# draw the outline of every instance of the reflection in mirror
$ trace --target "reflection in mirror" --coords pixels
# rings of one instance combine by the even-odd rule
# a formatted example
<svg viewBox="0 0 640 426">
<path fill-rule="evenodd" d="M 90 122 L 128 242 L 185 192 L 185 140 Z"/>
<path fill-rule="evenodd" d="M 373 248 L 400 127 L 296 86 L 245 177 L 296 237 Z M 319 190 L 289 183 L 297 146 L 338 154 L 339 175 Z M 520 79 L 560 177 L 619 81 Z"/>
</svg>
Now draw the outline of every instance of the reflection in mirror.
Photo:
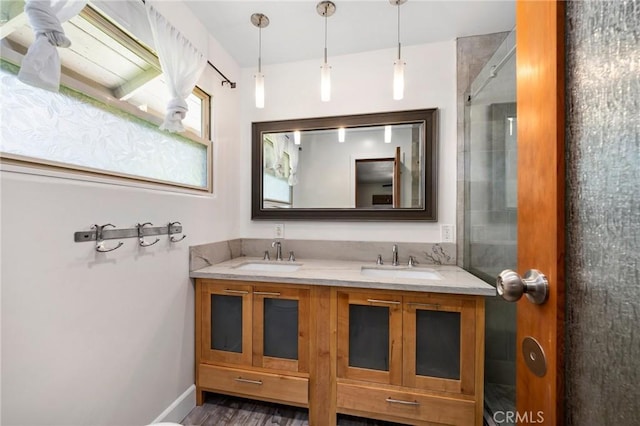
<svg viewBox="0 0 640 426">
<path fill-rule="evenodd" d="M 355 160 L 355 179 L 356 183 L 355 194 L 355 208 L 390 208 L 395 206 L 397 199 L 394 199 L 394 187 L 393 183 L 394 169 L 395 162 L 393 158 L 376 158 L 372 159 L 359 159 Z"/>
<path fill-rule="evenodd" d="M 435 109 L 403 112 L 276 122 L 253 123 L 253 218 L 327 219 L 332 218 L 357 219 L 390 219 L 435 220 L 435 190 L 433 186 L 436 175 L 435 146 Z"/>
</svg>

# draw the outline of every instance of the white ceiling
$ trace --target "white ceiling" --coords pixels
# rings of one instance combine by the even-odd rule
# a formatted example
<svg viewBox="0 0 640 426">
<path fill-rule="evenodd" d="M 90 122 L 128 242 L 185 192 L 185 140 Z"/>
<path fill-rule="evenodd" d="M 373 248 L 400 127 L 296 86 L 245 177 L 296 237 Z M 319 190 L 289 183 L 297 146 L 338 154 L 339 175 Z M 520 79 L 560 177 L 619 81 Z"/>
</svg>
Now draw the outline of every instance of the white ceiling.
<svg viewBox="0 0 640 426">
<path fill-rule="evenodd" d="M 283 63 L 322 57 L 324 44 L 324 18 L 316 13 L 316 0 L 275 1 L 271 0 L 253 1 L 183 0 L 209 31 L 242 67 L 256 66 L 258 53 L 258 29 L 251 24 L 250 17 L 252 13 L 264 13 L 270 20 L 270 25 L 262 30 L 262 50 L 263 64 Z M 515 0 L 410 0 L 401 7 L 401 41 L 403 46 L 450 40 L 460 37 L 506 31 L 510 31 L 515 25 Z M 334 15 L 328 18 L 328 46 L 329 56 L 346 54 L 397 47 L 397 9 L 386 0 L 365 1 L 361 0 L 334 0 L 337 9 Z"/>
</svg>

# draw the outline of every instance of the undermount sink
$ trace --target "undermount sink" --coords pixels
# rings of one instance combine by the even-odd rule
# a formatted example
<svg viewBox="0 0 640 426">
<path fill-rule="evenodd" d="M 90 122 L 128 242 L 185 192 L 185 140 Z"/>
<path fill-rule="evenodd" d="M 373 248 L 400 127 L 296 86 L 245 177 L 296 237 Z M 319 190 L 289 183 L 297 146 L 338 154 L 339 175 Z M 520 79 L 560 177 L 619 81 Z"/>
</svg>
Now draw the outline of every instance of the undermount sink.
<svg viewBox="0 0 640 426">
<path fill-rule="evenodd" d="M 303 265 L 299 263 L 283 262 L 266 262 L 246 262 L 234 267 L 236 269 L 250 271 L 277 272 L 292 272 L 297 270 Z"/>
<path fill-rule="evenodd" d="M 416 279 L 439 280 L 443 277 L 433 269 L 412 267 L 371 267 L 363 266 L 360 273 L 365 276 L 387 278 L 399 278 Z"/>
</svg>

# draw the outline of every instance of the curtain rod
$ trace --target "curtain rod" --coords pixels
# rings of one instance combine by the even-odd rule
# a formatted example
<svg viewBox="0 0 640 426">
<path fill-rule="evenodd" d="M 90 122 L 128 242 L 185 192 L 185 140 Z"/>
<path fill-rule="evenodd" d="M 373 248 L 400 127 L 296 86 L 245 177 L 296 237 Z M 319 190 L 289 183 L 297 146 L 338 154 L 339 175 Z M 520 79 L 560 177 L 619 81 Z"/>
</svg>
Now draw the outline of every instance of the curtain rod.
<svg viewBox="0 0 640 426">
<path fill-rule="evenodd" d="M 222 85 L 229 84 L 230 88 L 235 89 L 236 87 L 236 82 L 233 82 L 222 73 L 213 63 L 208 60 L 207 59 L 207 64 L 210 66 L 223 78 Z M 146 0 L 141 0 L 143 4 L 146 4 Z"/>
</svg>

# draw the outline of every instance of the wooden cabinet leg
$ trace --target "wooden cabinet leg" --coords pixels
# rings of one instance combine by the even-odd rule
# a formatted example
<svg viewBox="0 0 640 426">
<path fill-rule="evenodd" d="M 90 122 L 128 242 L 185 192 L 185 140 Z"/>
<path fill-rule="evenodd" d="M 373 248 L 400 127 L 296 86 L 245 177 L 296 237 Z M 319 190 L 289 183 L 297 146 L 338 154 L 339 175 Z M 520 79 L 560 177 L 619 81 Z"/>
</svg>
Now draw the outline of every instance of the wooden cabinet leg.
<svg viewBox="0 0 640 426">
<path fill-rule="evenodd" d="M 336 353 L 337 307 L 335 291 L 327 287 L 318 287 L 312 287 L 311 294 L 310 313 L 311 321 L 310 358 L 309 426 L 336 426 Z"/>
<path fill-rule="evenodd" d="M 205 392 L 196 387 L 196 405 L 199 406 L 203 405 L 204 401 Z"/>
</svg>

